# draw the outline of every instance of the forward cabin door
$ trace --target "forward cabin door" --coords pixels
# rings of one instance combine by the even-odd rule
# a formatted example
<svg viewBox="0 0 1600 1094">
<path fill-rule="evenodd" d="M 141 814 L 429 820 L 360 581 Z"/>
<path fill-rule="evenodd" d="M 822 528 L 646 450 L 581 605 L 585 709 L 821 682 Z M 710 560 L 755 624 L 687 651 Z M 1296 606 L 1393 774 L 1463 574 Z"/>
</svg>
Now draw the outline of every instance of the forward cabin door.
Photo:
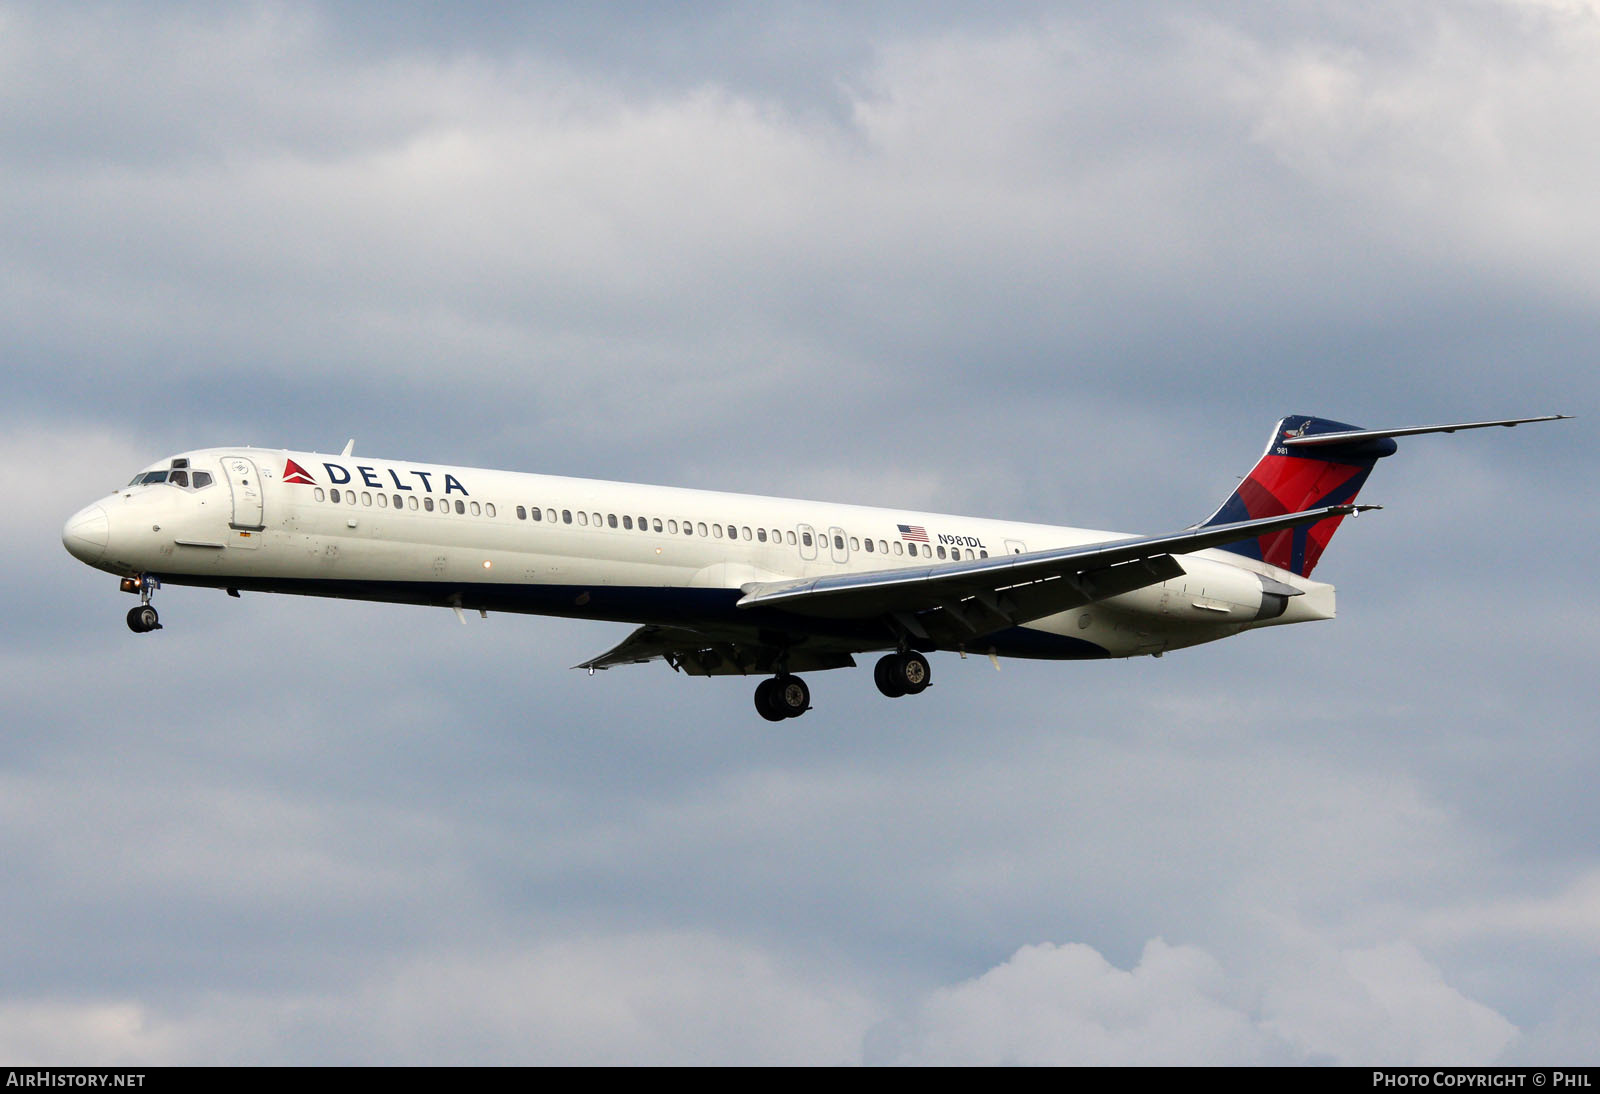
<svg viewBox="0 0 1600 1094">
<path fill-rule="evenodd" d="M 241 456 L 227 456 L 221 461 L 232 495 L 232 517 L 229 527 L 238 533 L 231 541 L 235 546 L 252 548 L 257 546 L 257 533 L 265 529 L 263 495 L 258 470 L 252 460 Z"/>
</svg>

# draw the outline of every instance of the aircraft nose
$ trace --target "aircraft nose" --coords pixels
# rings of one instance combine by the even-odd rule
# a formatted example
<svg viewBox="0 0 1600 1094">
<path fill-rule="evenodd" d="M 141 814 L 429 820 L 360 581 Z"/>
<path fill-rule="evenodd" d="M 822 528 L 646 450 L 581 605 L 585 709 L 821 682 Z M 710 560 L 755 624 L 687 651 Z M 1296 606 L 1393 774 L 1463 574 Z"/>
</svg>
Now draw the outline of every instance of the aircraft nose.
<svg viewBox="0 0 1600 1094">
<path fill-rule="evenodd" d="M 83 509 L 67 521 L 62 533 L 62 541 L 67 550 L 75 557 L 91 565 L 99 561 L 105 551 L 109 534 L 109 521 L 104 508 L 99 505 L 92 505 Z"/>
</svg>

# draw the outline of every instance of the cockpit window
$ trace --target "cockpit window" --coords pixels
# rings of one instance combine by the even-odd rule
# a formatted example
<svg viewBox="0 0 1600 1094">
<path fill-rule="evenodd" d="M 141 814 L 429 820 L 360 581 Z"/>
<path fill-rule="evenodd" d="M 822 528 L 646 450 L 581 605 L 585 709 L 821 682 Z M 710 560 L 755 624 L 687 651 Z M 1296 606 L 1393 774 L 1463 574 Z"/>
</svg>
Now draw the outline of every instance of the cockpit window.
<svg viewBox="0 0 1600 1094">
<path fill-rule="evenodd" d="M 208 487 L 215 481 L 213 474 L 205 471 L 177 468 L 177 469 L 142 472 L 134 476 L 128 485 L 134 486 L 166 483 L 181 489 L 198 490 Z"/>
</svg>

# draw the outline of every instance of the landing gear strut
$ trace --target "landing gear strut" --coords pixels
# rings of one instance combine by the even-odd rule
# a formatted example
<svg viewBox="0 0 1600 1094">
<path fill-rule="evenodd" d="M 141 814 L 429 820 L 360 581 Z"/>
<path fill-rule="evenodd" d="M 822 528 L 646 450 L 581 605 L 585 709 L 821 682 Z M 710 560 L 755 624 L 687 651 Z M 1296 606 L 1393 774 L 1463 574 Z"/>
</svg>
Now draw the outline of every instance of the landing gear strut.
<svg viewBox="0 0 1600 1094">
<path fill-rule="evenodd" d="M 917 694 L 924 690 L 931 682 L 931 667 L 924 656 L 914 651 L 885 655 L 874 666 L 875 683 L 882 694 L 892 698 Z"/>
<path fill-rule="evenodd" d="M 143 574 L 136 578 L 124 578 L 121 584 L 122 591 L 139 594 L 142 602 L 127 613 L 127 626 L 135 633 L 147 633 L 161 628 L 157 611 L 150 602 L 154 589 L 159 588 L 159 581 L 149 575 Z"/>
<path fill-rule="evenodd" d="M 785 674 L 762 681 L 755 691 L 755 706 L 759 713 L 768 720 L 774 722 L 799 716 L 810 708 L 809 688 L 801 678 Z"/>
</svg>

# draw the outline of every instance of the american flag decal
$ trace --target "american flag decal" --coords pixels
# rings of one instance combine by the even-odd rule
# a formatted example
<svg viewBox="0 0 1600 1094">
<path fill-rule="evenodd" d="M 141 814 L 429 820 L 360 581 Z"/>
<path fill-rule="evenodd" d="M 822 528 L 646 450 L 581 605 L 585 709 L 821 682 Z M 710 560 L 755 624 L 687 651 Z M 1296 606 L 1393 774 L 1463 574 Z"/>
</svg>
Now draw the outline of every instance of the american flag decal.
<svg viewBox="0 0 1600 1094">
<path fill-rule="evenodd" d="M 924 527 L 911 525 L 899 524 L 897 526 L 902 540 L 923 543 L 929 543 L 929 537 Z"/>
</svg>

